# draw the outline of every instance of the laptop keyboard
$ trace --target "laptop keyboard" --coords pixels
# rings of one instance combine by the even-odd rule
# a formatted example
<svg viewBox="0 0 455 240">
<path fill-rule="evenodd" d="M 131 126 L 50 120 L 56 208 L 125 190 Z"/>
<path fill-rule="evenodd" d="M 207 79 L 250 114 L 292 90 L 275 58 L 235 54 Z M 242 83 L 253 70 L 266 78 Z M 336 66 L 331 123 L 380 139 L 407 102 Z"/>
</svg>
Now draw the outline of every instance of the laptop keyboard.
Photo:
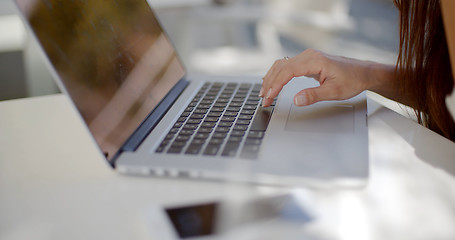
<svg viewBox="0 0 455 240">
<path fill-rule="evenodd" d="M 239 156 L 243 158 L 253 159 L 257 158 L 257 154 L 273 111 L 276 100 L 270 107 L 264 108 L 260 106 L 261 100 L 258 96 L 261 88 L 261 84 L 238 83 L 227 83 L 216 82 L 212 83 L 205 83 L 183 112 L 155 151 L 157 153 L 180 154 L 214 156 L 232 157 Z"/>
</svg>

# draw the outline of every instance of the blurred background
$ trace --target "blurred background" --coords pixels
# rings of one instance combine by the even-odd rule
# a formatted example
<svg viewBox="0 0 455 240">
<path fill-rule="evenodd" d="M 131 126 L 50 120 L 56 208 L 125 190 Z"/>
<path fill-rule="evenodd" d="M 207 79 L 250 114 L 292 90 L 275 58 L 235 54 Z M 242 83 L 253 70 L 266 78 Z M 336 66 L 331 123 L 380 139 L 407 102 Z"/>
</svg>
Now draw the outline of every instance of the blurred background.
<svg viewBox="0 0 455 240">
<path fill-rule="evenodd" d="M 242 75 L 255 75 L 262 77 L 275 60 L 287 56 L 294 56 L 308 48 L 314 48 L 333 54 L 362 59 L 394 64 L 398 49 L 398 13 L 391 0 L 177 0 L 147 0 L 155 9 L 161 22 L 177 49 L 189 73 L 193 74 Z M 0 100 L 53 94 L 59 92 L 47 68 L 41 52 L 24 26 L 12 0 L 0 0 Z"/>
</svg>

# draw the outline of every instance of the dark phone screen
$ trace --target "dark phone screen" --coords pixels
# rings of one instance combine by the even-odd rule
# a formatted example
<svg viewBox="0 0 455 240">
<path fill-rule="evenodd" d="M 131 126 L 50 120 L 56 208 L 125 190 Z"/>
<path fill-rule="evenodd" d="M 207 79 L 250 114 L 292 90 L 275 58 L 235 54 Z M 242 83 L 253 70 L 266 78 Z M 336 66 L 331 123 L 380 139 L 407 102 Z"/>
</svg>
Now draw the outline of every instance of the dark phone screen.
<svg viewBox="0 0 455 240">
<path fill-rule="evenodd" d="M 178 234 L 180 238 L 187 238 L 192 237 L 212 235 L 214 232 L 216 213 L 219 206 L 215 203 L 209 203 L 200 205 L 188 206 L 177 208 L 166 209 L 166 212 Z"/>
</svg>

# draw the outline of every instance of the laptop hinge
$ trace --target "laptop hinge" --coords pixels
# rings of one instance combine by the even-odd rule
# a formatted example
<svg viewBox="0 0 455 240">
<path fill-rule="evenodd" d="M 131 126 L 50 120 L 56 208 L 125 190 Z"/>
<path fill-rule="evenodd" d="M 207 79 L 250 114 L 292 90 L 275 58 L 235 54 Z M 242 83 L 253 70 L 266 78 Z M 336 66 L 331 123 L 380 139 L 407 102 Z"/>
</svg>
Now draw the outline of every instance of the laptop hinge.
<svg viewBox="0 0 455 240">
<path fill-rule="evenodd" d="M 128 139 L 118 151 L 112 159 L 110 163 L 115 168 L 115 162 L 122 152 L 132 152 L 136 150 L 144 140 L 156 126 L 172 106 L 177 99 L 190 82 L 183 77 L 169 92 L 160 102 L 157 106 L 145 119 L 135 131 Z"/>
</svg>

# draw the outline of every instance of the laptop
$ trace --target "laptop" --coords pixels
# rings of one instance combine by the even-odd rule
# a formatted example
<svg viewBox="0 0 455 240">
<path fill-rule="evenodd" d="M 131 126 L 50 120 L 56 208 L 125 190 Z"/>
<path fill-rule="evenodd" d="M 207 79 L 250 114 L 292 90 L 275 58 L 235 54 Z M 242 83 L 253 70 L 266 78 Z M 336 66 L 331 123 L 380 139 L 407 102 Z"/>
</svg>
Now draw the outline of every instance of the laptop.
<svg viewBox="0 0 455 240">
<path fill-rule="evenodd" d="M 24 19 L 43 51 L 50 69 L 61 89 L 70 98 L 107 161 L 117 172 L 128 174 L 167 177 L 221 180 L 231 179 L 256 183 L 286 185 L 290 184 L 319 185 L 355 185 L 365 182 L 368 176 L 368 137 L 365 93 L 344 101 L 318 103 L 301 109 L 293 104 L 293 96 L 303 88 L 316 86 L 317 82 L 303 77 L 294 79 L 285 87 L 271 107 L 263 108 L 258 94 L 261 87 L 261 77 L 188 76 L 175 48 L 162 28 L 151 4 L 145 0 L 116 0 L 107 2 L 96 0 L 15 0 Z"/>
</svg>

